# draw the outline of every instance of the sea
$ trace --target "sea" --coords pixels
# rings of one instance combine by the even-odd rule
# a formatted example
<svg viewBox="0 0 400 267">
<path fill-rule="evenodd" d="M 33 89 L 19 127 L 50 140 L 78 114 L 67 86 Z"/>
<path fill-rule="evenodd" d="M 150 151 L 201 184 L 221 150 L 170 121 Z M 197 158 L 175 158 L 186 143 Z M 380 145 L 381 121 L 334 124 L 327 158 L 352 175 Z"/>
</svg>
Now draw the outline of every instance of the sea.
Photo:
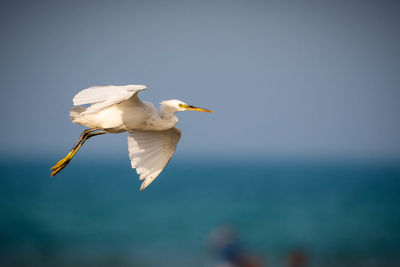
<svg viewBox="0 0 400 267">
<path fill-rule="evenodd" d="M 130 168 L 129 158 L 74 159 L 69 166 L 54 178 L 50 177 L 49 169 L 55 162 L 54 157 L 41 157 L 33 159 L 0 159 L 0 266 L 224 266 L 223 242 L 234 242 L 237 248 L 235 253 L 255 259 L 255 266 L 400 266 L 400 164 L 373 162 L 270 160 L 228 157 L 198 159 L 194 156 L 174 158 L 157 179 L 145 191 L 140 191 L 140 182 L 135 171 Z M 230 229 L 229 239 L 223 236 L 224 229 Z"/>
</svg>

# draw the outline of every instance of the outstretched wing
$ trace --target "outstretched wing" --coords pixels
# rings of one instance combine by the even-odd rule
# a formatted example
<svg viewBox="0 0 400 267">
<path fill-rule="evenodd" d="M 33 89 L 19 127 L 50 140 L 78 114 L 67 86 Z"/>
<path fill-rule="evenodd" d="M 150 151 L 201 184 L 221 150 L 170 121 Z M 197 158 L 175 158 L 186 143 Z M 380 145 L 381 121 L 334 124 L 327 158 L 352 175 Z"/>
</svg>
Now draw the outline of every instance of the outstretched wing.
<svg viewBox="0 0 400 267">
<path fill-rule="evenodd" d="M 161 172 L 168 163 L 175 151 L 176 147 L 181 135 L 181 131 L 177 128 L 174 128 L 162 131 L 134 131 L 129 133 L 128 140 L 129 157 L 130 157 L 132 168 L 136 168 L 137 173 L 140 174 L 139 180 L 144 180 L 141 186 L 140 190 L 145 189 Z"/>
<path fill-rule="evenodd" d="M 135 101 L 140 101 L 137 96 L 138 92 L 147 88 L 145 85 L 130 85 L 120 86 L 111 85 L 107 86 L 94 86 L 83 90 L 76 94 L 73 99 L 74 106 L 88 104 L 93 104 L 89 107 L 88 107 L 84 113 L 87 114 L 99 111 L 104 108 L 121 102 L 128 99 L 132 97 L 136 97 Z"/>
</svg>

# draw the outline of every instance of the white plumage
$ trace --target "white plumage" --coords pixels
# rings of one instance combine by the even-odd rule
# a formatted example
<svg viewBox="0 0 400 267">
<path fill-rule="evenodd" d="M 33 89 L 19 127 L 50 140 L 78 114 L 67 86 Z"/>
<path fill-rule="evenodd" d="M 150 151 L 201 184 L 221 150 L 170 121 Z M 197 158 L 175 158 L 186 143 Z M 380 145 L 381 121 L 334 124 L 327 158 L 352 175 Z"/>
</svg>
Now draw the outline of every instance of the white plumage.
<svg viewBox="0 0 400 267">
<path fill-rule="evenodd" d="M 89 107 L 85 112 L 85 114 L 96 112 L 104 108 L 121 102 L 128 99 L 138 92 L 147 88 L 145 85 L 132 85 L 120 86 L 111 85 L 107 86 L 94 86 L 83 90 L 73 97 L 73 103 L 75 106 L 87 104 L 95 104 Z"/>
<path fill-rule="evenodd" d="M 118 97 L 121 101 L 127 99 L 137 92 L 148 88 L 144 85 L 130 85 L 120 86 L 111 85 L 107 86 L 94 86 L 83 90 L 74 96 L 73 101 L 74 106 L 86 104 L 102 102 L 113 98 L 117 99 Z"/>
<path fill-rule="evenodd" d="M 132 168 L 136 168 L 137 173 L 140 174 L 139 180 L 144 180 L 141 186 L 141 191 L 146 187 L 157 177 L 167 164 L 174 153 L 182 132 L 176 128 L 166 130 L 160 131 L 134 131 L 129 133 L 128 140 L 129 157 L 130 157 Z"/>
<path fill-rule="evenodd" d="M 64 168 L 87 139 L 94 136 L 106 133 L 117 133 L 129 131 L 128 141 L 129 155 L 132 167 L 136 169 L 140 180 L 144 180 L 141 186 L 141 190 L 147 187 L 161 172 L 168 163 L 174 152 L 181 135 L 181 131 L 175 127 L 178 121 L 175 113 L 180 111 L 191 110 L 207 112 L 213 112 L 209 110 L 188 105 L 182 101 L 176 100 L 161 101 L 160 112 L 150 103 L 141 101 L 138 97 L 138 92 L 146 89 L 146 85 L 133 85 L 117 86 L 112 85 L 108 86 L 96 86 L 85 89 L 81 91 L 73 98 L 73 102 L 76 107 L 72 108 L 70 112 L 71 121 L 85 126 L 89 128 L 83 134 L 69 154 L 52 168 L 52 177 Z M 91 104 L 86 108 L 79 105 Z"/>
</svg>

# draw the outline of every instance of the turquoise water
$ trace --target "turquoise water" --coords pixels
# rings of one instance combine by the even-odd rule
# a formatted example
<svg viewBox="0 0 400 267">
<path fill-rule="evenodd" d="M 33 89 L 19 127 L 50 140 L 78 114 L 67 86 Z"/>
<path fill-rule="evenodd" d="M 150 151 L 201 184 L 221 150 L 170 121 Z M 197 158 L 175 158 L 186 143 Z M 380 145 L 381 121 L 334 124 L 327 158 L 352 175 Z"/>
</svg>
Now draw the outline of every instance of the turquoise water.
<svg viewBox="0 0 400 267">
<path fill-rule="evenodd" d="M 174 159 L 154 183 L 143 192 L 139 191 L 140 184 L 127 159 L 100 162 L 77 159 L 54 179 L 50 179 L 48 170 L 54 160 L 39 160 L 32 161 L 1 161 L 0 166 L 0 254 L 3 265 L 82 266 L 86 265 L 107 266 L 212 266 L 215 259 L 208 245 L 210 233 L 220 225 L 234 225 L 238 232 L 242 245 L 246 251 L 264 259 L 268 266 L 285 266 L 287 256 L 293 249 L 300 249 L 308 255 L 310 266 L 399 266 L 400 258 L 400 167 L 395 165 L 369 164 L 342 164 L 282 162 L 278 163 L 268 162 L 248 163 L 237 160 L 213 160 L 198 162 L 190 162 L 184 159 Z"/>
</svg>

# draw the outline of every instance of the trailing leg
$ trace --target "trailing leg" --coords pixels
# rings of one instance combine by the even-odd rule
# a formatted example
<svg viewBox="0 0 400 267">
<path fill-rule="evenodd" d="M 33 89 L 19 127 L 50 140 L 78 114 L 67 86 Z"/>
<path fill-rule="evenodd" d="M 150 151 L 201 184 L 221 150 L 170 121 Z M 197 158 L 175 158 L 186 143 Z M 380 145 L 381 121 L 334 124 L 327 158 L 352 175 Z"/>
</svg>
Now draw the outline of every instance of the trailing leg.
<svg viewBox="0 0 400 267">
<path fill-rule="evenodd" d="M 65 168 L 75 155 L 84 143 L 85 141 L 94 136 L 95 136 L 107 133 L 106 132 L 102 130 L 96 129 L 88 129 L 84 131 L 83 131 L 80 137 L 73 147 L 67 155 L 67 156 L 60 160 L 56 165 L 51 168 L 52 171 L 51 176 L 53 177 L 64 168 Z"/>
</svg>

